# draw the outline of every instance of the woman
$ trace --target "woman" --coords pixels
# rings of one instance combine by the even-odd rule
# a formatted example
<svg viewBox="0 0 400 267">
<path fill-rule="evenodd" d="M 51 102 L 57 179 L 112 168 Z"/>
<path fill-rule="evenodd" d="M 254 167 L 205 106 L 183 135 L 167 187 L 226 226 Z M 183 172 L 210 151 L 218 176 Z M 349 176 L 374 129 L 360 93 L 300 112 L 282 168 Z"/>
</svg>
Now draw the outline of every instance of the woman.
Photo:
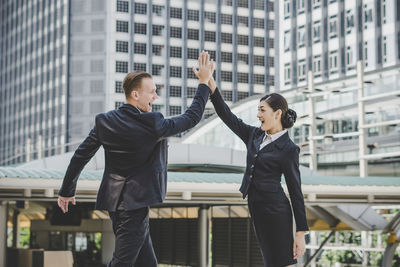
<svg viewBox="0 0 400 267">
<path fill-rule="evenodd" d="M 247 164 L 246 169 L 240 190 L 245 198 L 248 194 L 248 205 L 254 229 L 260 246 L 264 261 L 264 266 L 273 267 L 286 266 L 295 264 L 305 251 L 305 241 L 304 236 L 308 228 L 307 224 L 299 170 L 299 147 L 292 142 L 286 129 L 291 128 L 296 120 L 296 111 L 290 110 L 284 97 L 275 93 L 264 96 L 260 101 L 257 116 L 261 123 L 261 127 L 254 127 L 246 124 L 232 113 L 224 101 L 220 93 L 216 88 L 215 80 L 210 79 L 209 86 L 214 92 L 211 96 L 211 100 L 218 115 L 229 128 L 244 141 L 247 147 Z M 280 184 L 282 173 L 284 174 L 292 205 L 296 224 L 296 234 L 293 240 L 293 227 L 291 206 Z"/>
</svg>

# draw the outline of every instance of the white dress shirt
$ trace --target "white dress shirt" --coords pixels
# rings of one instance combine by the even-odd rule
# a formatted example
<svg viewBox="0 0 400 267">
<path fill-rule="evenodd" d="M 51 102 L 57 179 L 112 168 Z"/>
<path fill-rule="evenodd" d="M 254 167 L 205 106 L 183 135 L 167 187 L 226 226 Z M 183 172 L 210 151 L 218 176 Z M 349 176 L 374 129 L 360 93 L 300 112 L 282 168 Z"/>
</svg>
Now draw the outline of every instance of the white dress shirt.
<svg viewBox="0 0 400 267">
<path fill-rule="evenodd" d="M 263 141 L 260 145 L 260 150 L 270 143 L 271 143 L 280 137 L 287 132 L 287 129 L 285 129 L 281 131 L 274 134 L 268 134 L 266 131 L 265 134 Z"/>
</svg>

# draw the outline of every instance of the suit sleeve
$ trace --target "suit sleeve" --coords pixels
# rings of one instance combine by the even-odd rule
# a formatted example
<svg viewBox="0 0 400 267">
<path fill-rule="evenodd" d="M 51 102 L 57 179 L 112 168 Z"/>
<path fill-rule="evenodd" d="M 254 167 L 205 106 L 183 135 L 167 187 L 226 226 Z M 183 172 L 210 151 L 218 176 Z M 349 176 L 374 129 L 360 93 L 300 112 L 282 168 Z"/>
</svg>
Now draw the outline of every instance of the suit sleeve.
<svg viewBox="0 0 400 267">
<path fill-rule="evenodd" d="M 101 144 L 97 138 L 96 129 L 96 125 L 90 132 L 88 136 L 79 146 L 76 150 L 70 162 L 63 180 L 62 186 L 59 192 L 59 195 L 65 197 L 71 197 L 75 195 L 76 185 L 77 187 L 77 181 L 81 172 L 85 166 L 95 154 L 99 148 Z"/>
<path fill-rule="evenodd" d="M 170 118 L 166 119 L 159 112 L 160 118 L 156 122 L 156 132 L 159 138 L 172 136 L 178 134 L 187 130 L 193 127 L 200 122 L 203 115 L 206 104 L 210 93 L 210 89 L 207 85 L 203 84 L 199 84 L 199 85 L 192 103 L 188 109 L 186 110 L 184 114 Z"/>
<path fill-rule="evenodd" d="M 211 100 L 218 115 L 227 126 L 238 136 L 242 139 L 245 144 L 247 144 L 253 129 L 255 129 L 255 127 L 249 125 L 243 122 L 242 120 L 232 113 L 230 109 L 223 99 L 218 89 L 218 87 L 211 96 Z"/>
<path fill-rule="evenodd" d="M 286 184 L 289 192 L 295 219 L 296 225 L 296 231 L 308 231 L 308 229 L 305 210 L 304 199 L 301 188 L 301 182 L 299 166 L 299 153 L 300 149 L 296 145 L 296 147 L 290 150 L 283 165 L 283 171 L 285 178 Z"/>
</svg>

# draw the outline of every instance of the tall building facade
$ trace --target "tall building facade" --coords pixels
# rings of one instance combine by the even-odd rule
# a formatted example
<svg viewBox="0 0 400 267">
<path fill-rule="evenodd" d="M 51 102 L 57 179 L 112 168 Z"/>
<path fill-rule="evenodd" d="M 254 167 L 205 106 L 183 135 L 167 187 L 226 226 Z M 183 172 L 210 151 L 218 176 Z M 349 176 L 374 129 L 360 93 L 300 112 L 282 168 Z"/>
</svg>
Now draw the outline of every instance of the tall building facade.
<svg viewBox="0 0 400 267">
<path fill-rule="evenodd" d="M 285 0 L 280 2 L 279 14 L 280 20 L 280 74 L 281 78 L 280 87 L 282 91 L 307 86 L 307 71 L 313 71 L 315 84 L 345 78 L 356 74 L 356 62 L 363 59 L 365 66 L 364 71 L 369 72 L 400 65 L 400 3 L 396 0 L 353 0 L 349 1 L 339 0 Z"/>
<path fill-rule="evenodd" d="M 95 114 L 117 108 L 124 103 L 125 98 L 122 86 L 123 77 L 132 70 L 145 70 L 153 75 L 160 96 L 153 106 L 153 111 L 161 111 L 167 116 L 179 115 L 191 104 L 198 82 L 191 69 L 196 64 L 200 51 L 206 50 L 216 62 L 216 80 L 226 100 L 231 104 L 253 95 L 275 90 L 275 84 L 279 81 L 275 53 L 279 39 L 274 30 L 278 23 L 273 1 L 257 0 L 173 0 L 116 0 L 26 1 L 10 1 L 1 1 L 1 60 L 0 93 L 2 97 L 0 109 L 0 165 L 13 164 L 44 156 L 55 155 L 74 148 L 87 134 L 94 123 Z M 209 103 L 206 108 L 205 118 L 212 114 L 212 107 Z"/>
</svg>

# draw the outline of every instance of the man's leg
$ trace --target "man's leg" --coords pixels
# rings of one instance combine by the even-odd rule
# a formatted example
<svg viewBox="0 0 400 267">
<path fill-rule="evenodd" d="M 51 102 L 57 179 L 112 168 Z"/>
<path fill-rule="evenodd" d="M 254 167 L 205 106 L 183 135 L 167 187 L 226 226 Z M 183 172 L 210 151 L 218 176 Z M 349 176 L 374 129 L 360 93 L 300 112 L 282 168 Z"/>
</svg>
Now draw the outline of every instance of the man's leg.
<svg viewBox="0 0 400 267">
<path fill-rule="evenodd" d="M 148 227 L 147 235 L 144 243 L 137 258 L 136 262 L 134 266 L 135 267 L 157 267 L 157 259 L 154 251 L 150 234 L 149 228 Z"/>
<path fill-rule="evenodd" d="M 112 221 L 114 234 L 115 234 L 115 247 L 112 260 L 108 265 L 108 267 L 132 267 L 136 261 L 140 251 L 145 243 L 149 230 L 148 207 L 130 211 L 118 211 L 110 213 L 110 217 Z"/>
</svg>

